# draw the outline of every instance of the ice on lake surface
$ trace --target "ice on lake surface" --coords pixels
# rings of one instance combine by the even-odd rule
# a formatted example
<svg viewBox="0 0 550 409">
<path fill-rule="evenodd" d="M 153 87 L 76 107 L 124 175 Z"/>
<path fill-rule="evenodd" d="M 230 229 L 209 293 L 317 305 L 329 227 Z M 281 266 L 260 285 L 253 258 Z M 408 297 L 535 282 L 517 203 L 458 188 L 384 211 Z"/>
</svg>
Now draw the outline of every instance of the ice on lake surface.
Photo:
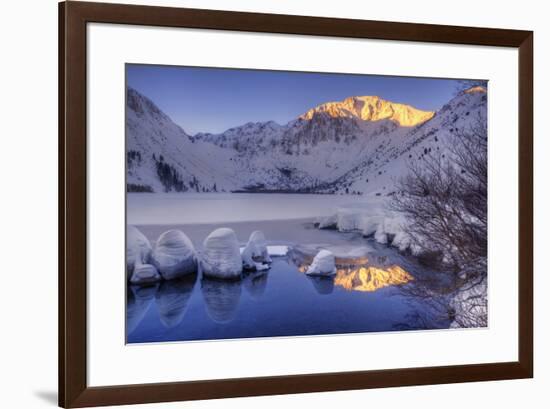
<svg viewBox="0 0 550 409">
<path fill-rule="evenodd" d="M 245 246 L 251 233 L 258 230 L 264 232 L 269 248 L 280 250 L 288 245 L 289 253 L 277 251 L 269 270 L 247 273 L 239 280 L 224 280 L 205 277 L 199 272 L 179 280 L 164 281 L 151 287 L 138 287 L 129 285 L 127 293 L 127 342 L 132 343 L 332 334 L 447 328 L 451 323 L 435 297 L 429 301 L 418 295 L 417 286 L 427 276 L 432 274 L 413 259 L 358 233 L 316 229 L 313 224 L 316 217 L 329 214 L 333 207 L 344 204 L 351 198 L 316 195 L 281 195 L 296 207 L 296 213 L 277 205 L 282 199 L 273 194 L 234 195 L 216 199 L 207 194 L 203 202 L 198 194 L 188 200 L 187 195 L 138 195 L 128 196 L 128 222 L 136 224 L 153 245 L 160 234 L 169 229 L 180 229 L 190 238 L 200 256 L 204 239 L 216 228 L 227 227 L 233 229 L 241 246 Z M 305 274 L 314 257 L 322 249 L 330 250 L 335 256 L 336 274 L 329 277 L 309 276 Z M 140 214 L 142 196 L 151 208 L 147 214 Z M 201 222 L 213 216 L 229 219 L 222 223 L 213 218 L 210 223 Z M 170 208 L 176 208 L 181 219 L 170 213 Z M 241 208 L 243 202 L 249 213 Z M 308 207 L 312 212 L 306 218 Z"/>
<path fill-rule="evenodd" d="M 127 193 L 127 222 L 134 225 L 157 224 L 186 224 L 209 223 L 226 223 L 248 221 L 279 220 L 297 219 L 311 217 L 328 216 L 338 207 L 344 205 L 356 205 L 365 200 L 359 196 L 303 194 L 271 194 L 241 193 L 237 194 L 227 193 L 169 193 L 165 194 Z"/>
</svg>

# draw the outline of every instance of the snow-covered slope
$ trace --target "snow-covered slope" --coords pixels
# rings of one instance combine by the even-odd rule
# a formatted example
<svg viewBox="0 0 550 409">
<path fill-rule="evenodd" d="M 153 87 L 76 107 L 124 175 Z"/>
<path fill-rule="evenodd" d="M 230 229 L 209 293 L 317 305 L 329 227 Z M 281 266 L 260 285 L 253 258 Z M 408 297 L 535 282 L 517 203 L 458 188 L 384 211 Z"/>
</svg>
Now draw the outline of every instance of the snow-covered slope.
<svg viewBox="0 0 550 409">
<path fill-rule="evenodd" d="M 226 174 L 225 169 L 231 168 L 231 157 L 226 150 L 212 144 L 195 144 L 188 135 L 165 114 L 150 100 L 129 87 L 127 93 L 126 128 L 127 148 L 127 185 L 129 190 L 162 192 L 167 191 L 197 191 L 230 190 L 236 188 L 230 174 Z"/>
<path fill-rule="evenodd" d="M 437 112 L 422 111 L 407 105 L 390 102 L 374 96 L 351 97 L 339 102 L 330 102 L 311 109 L 286 125 L 279 125 L 272 121 L 261 123 L 250 123 L 230 129 L 220 134 L 199 133 L 191 137 L 157 108 L 154 103 L 134 90 L 128 89 L 127 117 L 128 161 L 128 184 L 130 190 L 173 191 L 280 191 L 385 195 L 391 193 L 395 179 L 407 172 L 407 164 L 431 152 L 444 154 L 445 145 L 451 133 L 470 127 L 476 118 L 486 118 L 486 90 L 480 86 L 461 93 Z"/>
<path fill-rule="evenodd" d="M 360 164 L 352 169 L 335 182 L 335 186 L 344 186 L 350 192 L 359 192 L 383 195 L 391 194 L 396 180 L 407 173 L 411 162 L 422 160 L 425 155 L 438 155 L 445 156 L 453 134 L 463 131 L 468 131 L 480 121 L 486 124 L 487 116 L 487 98 L 486 89 L 481 87 L 474 87 L 459 94 L 445 105 L 429 120 L 409 130 L 404 136 L 400 138 L 393 134 L 388 138 L 382 138 L 376 150 L 369 152 Z"/>
</svg>

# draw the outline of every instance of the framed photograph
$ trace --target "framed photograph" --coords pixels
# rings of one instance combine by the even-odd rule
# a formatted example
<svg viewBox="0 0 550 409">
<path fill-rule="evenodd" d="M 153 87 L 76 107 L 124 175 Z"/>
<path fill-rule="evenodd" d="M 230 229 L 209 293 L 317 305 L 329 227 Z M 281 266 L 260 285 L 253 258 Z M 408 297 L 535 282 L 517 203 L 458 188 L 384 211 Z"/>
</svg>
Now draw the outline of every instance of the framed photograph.
<svg viewBox="0 0 550 409">
<path fill-rule="evenodd" d="M 77 407 L 523 378 L 533 375 L 532 191 L 533 32 L 525 31 L 79 2 L 59 4 L 59 405 Z"/>
</svg>

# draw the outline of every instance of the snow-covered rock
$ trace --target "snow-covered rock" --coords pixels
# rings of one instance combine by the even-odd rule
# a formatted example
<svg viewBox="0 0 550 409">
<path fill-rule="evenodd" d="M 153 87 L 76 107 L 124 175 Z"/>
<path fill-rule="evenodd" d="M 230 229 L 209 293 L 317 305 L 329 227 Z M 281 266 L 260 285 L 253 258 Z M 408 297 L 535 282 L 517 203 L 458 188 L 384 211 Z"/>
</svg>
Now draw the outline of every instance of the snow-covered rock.
<svg viewBox="0 0 550 409">
<path fill-rule="evenodd" d="M 156 303 L 159 314 L 160 320 L 166 328 L 173 328 L 180 324 L 183 319 L 189 303 L 197 277 L 197 274 L 191 274 L 180 279 L 162 282 L 156 294 Z"/>
<path fill-rule="evenodd" d="M 364 216 L 364 210 L 360 209 L 350 208 L 342 208 L 338 210 L 336 216 L 336 221 L 337 227 L 340 232 L 347 232 L 354 231 L 362 229 L 362 224 Z"/>
<path fill-rule="evenodd" d="M 394 244 L 395 237 L 399 235 L 399 243 L 402 247 L 406 242 L 406 236 L 403 227 L 405 222 L 402 217 L 392 212 L 380 219 L 375 231 L 374 237 L 376 241 L 382 244 L 391 244 L 397 247 L 400 247 Z"/>
<path fill-rule="evenodd" d="M 486 327 L 488 322 L 487 283 L 487 277 L 485 276 L 468 282 L 458 289 L 451 299 L 450 305 L 454 312 L 454 320 L 451 324 L 451 328 L 463 328 Z"/>
<path fill-rule="evenodd" d="M 202 259 L 202 266 L 204 275 L 217 278 L 240 278 L 243 267 L 243 263 L 237 238 L 233 230 L 228 228 L 218 228 L 208 235 L 204 242 L 204 251 Z"/>
<path fill-rule="evenodd" d="M 161 277 L 154 265 L 148 264 L 136 263 L 130 280 L 131 283 L 137 285 L 148 285 L 160 281 Z"/>
<path fill-rule="evenodd" d="M 305 274 L 312 275 L 326 276 L 329 275 L 335 275 L 336 273 L 335 257 L 334 257 L 333 253 L 327 250 L 321 250 L 314 258 L 312 263 L 307 270 Z"/>
<path fill-rule="evenodd" d="M 352 207 L 347 208 L 343 207 L 339 208 L 332 214 L 319 220 L 317 227 L 321 229 L 330 226 L 341 232 L 352 232 L 354 231 L 361 232 L 364 237 L 373 237 L 377 243 L 391 245 L 398 248 L 401 252 L 409 249 L 414 251 L 410 238 L 406 232 L 406 221 L 404 217 L 396 212 L 385 209 L 383 203 L 379 200 L 372 203 L 359 203 Z"/>
<path fill-rule="evenodd" d="M 358 222 L 360 229 L 359 229 L 364 237 L 376 236 L 377 230 L 378 232 L 380 226 L 384 219 L 385 218 L 381 215 L 376 214 L 372 215 L 368 214 L 363 214 L 359 222 Z"/>
<path fill-rule="evenodd" d="M 256 254 L 256 246 L 253 242 L 249 241 L 242 251 L 241 255 L 243 263 L 243 268 L 248 271 L 260 271 L 269 269 L 269 264 L 264 263 L 256 261 L 254 254 Z"/>
<path fill-rule="evenodd" d="M 319 218 L 318 222 L 317 223 L 317 227 L 320 229 L 337 229 L 338 227 L 337 218 L 337 214 L 332 214 L 332 215 L 324 217 Z"/>
<path fill-rule="evenodd" d="M 251 234 L 248 242 L 254 244 L 252 257 L 257 261 L 264 263 L 271 263 L 272 261 L 269 254 L 267 247 L 266 240 L 263 232 L 259 231 L 255 231 L 251 233 Z"/>
<path fill-rule="evenodd" d="M 191 274 L 197 271 L 197 260 L 195 250 L 193 245 L 189 238 L 180 230 L 170 230 L 161 234 L 156 244 L 152 255 L 153 263 L 164 279 L 169 280 L 189 274 Z"/>
<path fill-rule="evenodd" d="M 242 251 L 241 254 L 243 261 L 243 266 L 245 270 L 254 270 L 259 271 L 268 269 L 269 265 L 272 261 L 268 251 L 264 234 L 260 231 L 254 231 L 251 235 L 247 244 Z"/>
<path fill-rule="evenodd" d="M 136 263 L 141 264 L 148 263 L 150 258 L 152 249 L 149 241 L 135 226 L 127 225 L 126 244 L 126 257 L 127 279 L 131 279 Z"/>
<path fill-rule="evenodd" d="M 201 281 L 201 289 L 203 297 L 205 301 L 207 313 L 212 320 L 219 323 L 225 323 L 229 322 L 235 317 L 241 296 L 241 290 L 242 284 L 241 280 L 234 281 L 214 279 L 203 277 Z"/>
</svg>

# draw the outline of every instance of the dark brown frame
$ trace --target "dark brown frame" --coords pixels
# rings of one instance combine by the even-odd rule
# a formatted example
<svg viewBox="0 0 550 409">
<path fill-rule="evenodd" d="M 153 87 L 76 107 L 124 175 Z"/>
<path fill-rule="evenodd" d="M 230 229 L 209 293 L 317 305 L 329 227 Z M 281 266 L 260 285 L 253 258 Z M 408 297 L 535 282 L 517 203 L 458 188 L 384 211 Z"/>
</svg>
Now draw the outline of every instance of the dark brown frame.
<svg viewBox="0 0 550 409">
<path fill-rule="evenodd" d="M 71 2 L 59 3 L 59 405 L 63 407 L 77 407 L 142 403 L 343 390 L 463 382 L 527 378 L 533 377 L 533 32 L 527 31 L 310 17 L 97 3 Z M 300 375 L 98 387 L 87 387 L 86 322 L 86 200 L 87 196 L 86 173 L 86 24 L 92 22 L 227 30 L 324 36 L 512 47 L 519 49 L 519 264 L 519 341 L 518 361 L 513 362 Z"/>
</svg>

